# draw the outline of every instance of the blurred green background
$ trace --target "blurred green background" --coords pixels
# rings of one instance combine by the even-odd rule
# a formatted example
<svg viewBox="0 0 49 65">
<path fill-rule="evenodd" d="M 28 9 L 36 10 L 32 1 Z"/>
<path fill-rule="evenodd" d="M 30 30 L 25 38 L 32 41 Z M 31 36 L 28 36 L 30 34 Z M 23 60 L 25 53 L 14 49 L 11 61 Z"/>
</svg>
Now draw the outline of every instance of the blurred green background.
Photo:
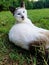
<svg viewBox="0 0 49 65">
<path fill-rule="evenodd" d="M 49 0 L 37 0 L 39 1 L 33 0 L 24 0 L 26 5 L 26 8 L 29 9 L 38 9 L 45 8 L 49 8 Z M 9 6 L 19 7 L 18 6 L 20 5 L 21 1 L 22 0 L 0 0 L 0 11 L 3 10 L 9 10 Z"/>
</svg>

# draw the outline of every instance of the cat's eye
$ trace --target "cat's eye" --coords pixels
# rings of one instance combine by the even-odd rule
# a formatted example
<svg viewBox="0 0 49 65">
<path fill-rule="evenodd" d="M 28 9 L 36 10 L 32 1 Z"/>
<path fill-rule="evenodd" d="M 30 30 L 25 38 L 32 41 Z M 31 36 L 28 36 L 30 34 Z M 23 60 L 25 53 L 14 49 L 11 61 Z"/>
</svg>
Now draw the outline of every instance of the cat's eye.
<svg viewBox="0 0 49 65">
<path fill-rule="evenodd" d="M 25 11 L 22 12 L 25 13 Z"/>
<path fill-rule="evenodd" d="M 20 15 L 20 13 L 17 14 Z"/>
</svg>

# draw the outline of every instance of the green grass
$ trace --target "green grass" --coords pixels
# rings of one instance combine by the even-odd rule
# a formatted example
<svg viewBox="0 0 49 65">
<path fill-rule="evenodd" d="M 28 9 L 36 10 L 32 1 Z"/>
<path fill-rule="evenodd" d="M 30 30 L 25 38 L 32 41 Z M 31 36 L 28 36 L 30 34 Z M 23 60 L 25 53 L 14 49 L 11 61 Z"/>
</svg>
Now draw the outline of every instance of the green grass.
<svg viewBox="0 0 49 65">
<path fill-rule="evenodd" d="M 4 65 L 2 64 L 7 65 L 13 65 L 11 64 L 16 65 L 16 64 L 19 65 L 33 65 L 33 57 L 30 53 L 30 52 L 22 49 L 16 46 L 12 43 L 9 41 L 8 36 L 9 31 L 12 26 L 16 23 L 14 18 L 12 14 L 10 13 L 12 12 L 6 11 L 2 11 L 4 12 L 0 12 L 0 65 Z M 38 9 L 34 10 L 28 10 L 28 16 L 36 26 L 41 27 L 47 29 L 49 29 L 49 9 Z M 36 58 L 34 58 L 34 62 L 36 65 Z M 36 56 L 35 55 L 35 57 L 36 57 Z M 41 63 L 41 65 L 42 65 L 42 64 Z"/>
<path fill-rule="evenodd" d="M 29 10 L 28 13 L 29 17 L 35 25 L 36 25 L 43 28 L 49 29 L 49 9 L 38 9 L 36 10 Z"/>
</svg>

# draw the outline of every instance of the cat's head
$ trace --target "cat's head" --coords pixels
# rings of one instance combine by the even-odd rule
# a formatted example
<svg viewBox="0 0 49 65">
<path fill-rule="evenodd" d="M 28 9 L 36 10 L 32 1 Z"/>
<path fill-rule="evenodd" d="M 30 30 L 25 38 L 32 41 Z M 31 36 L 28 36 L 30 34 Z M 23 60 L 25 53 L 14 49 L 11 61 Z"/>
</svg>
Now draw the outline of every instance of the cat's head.
<svg viewBox="0 0 49 65">
<path fill-rule="evenodd" d="M 24 21 L 27 17 L 27 10 L 25 9 L 25 5 L 23 1 L 20 6 L 21 7 L 16 8 L 12 7 L 9 7 L 10 11 L 11 11 L 18 22 L 20 22 Z"/>
</svg>

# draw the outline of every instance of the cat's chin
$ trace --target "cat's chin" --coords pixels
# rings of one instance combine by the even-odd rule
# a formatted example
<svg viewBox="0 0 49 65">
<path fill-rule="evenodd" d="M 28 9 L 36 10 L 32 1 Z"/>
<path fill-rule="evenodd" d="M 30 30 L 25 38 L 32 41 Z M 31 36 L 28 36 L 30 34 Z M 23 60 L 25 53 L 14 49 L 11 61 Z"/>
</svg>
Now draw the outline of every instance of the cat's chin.
<svg viewBox="0 0 49 65">
<path fill-rule="evenodd" d="M 20 23 L 24 22 L 26 20 L 24 19 L 18 19 L 17 22 Z"/>
</svg>

